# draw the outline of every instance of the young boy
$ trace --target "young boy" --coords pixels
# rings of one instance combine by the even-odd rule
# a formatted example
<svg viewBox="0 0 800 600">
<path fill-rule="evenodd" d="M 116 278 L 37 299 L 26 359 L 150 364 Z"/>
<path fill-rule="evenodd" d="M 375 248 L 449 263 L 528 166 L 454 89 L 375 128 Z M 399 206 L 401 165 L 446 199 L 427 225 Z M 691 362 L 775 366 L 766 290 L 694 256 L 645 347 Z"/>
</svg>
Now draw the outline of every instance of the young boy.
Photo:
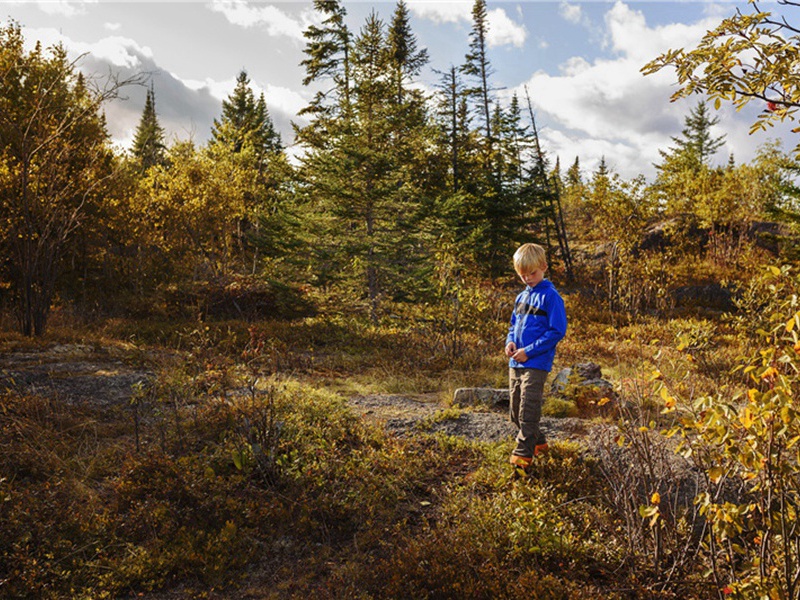
<svg viewBox="0 0 800 600">
<path fill-rule="evenodd" d="M 537 244 L 527 243 L 518 248 L 514 255 L 514 268 L 527 287 L 517 296 L 511 317 L 509 332 L 506 340 L 505 353 L 509 359 L 510 419 L 519 430 L 516 439 L 517 444 L 510 458 L 511 464 L 524 470 L 529 468 L 535 456 L 547 451 L 546 439 L 539 427 L 542 408 L 544 384 L 553 363 L 557 343 L 564 337 L 567 327 L 567 320 L 563 300 L 550 281 L 543 278 L 547 267 L 545 250 Z"/>
</svg>

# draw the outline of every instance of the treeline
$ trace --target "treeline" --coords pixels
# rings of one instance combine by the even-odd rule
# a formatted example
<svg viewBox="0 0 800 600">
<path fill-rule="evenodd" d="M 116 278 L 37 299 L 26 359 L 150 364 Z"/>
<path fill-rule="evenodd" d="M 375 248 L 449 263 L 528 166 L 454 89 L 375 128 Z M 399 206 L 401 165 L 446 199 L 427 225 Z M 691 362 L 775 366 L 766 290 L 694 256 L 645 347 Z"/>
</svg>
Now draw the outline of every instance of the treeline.
<svg viewBox="0 0 800 600">
<path fill-rule="evenodd" d="M 3 253 L 0 293 L 26 335 L 42 335 L 53 303 L 75 308 L 81 315 L 194 311 L 207 316 L 290 316 L 314 310 L 304 299 L 304 290 L 321 290 L 331 302 L 367 313 L 376 323 L 389 305 L 424 303 L 447 307 L 455 328 L 463 291 L 476 282 L 508 275 L 510 254 L 521 241 L 538 241 L 550 249 L 552 275 L 567 282 L 580 274 L 580 244 L 610 244 L 603 267 L 605 300 L 632 311 L 656 302 L 670 277 L 670 261 L 693 257 L 722 266 L 737 264 L 752 221 L 794 212 L 794 196 L 789 184 L 796 164 L 776 147 L 767 147 L 752 164 L 714 167 L 709 162 L 722 141 L 710 135 L 713 124 L 702 101 L 686 120 L 686 129 L 663 154 L 654 183 L 622 180 L 605 165 L 586 178 L 577 159 L 566 171 L 549 160 L 539 138 L 529 94 L 502 102 L 493 86 L 487 40 L 486 0 L 475 0 L 465 62 L 441 72 L 437 92 L 427 95 L 414 83 L 430 59 L 413 34 L 405 2 L 399 1 L 389 22 L 372 13 L 357 32 L 348 27 L 342 1 L 314 0 L 322 22 L 306 29 L 305 84 L 320 90 L 303 112 L 309 123 L 294 132 L 304 151 L 297 166 L 289 162 L 262 95 L 256 98 L 246 72 L 241 72 L 206 145 L 182 141 L 168 145 L 158 120 L 155 90 L 151 86 L 130 153 L 112 150 L 101 107 L 124 86 L 145 81 L 92 81 L 81 75 L 62 47 L 25 51 L 20 27 L 13 23 L 0 30 L 0 243 Z M 681 251 L 641 246 L 641 234 L 653 220 L 673 219 L 669 235 L 681 240 Z M 714 234 L 693 246 L 689 233 L 699 227 Z"/>
</svg>

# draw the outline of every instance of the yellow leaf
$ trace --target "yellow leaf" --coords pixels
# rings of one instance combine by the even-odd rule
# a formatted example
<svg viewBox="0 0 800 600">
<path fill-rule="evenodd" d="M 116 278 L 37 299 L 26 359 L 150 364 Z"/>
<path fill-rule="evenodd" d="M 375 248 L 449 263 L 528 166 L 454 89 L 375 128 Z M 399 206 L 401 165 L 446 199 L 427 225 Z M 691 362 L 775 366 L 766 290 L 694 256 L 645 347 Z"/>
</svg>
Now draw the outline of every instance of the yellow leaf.
<svg viewBox="0 0 800 600">
<path fill-rule="evenodd" d="M 649 428 L 645 426 L 641 426 L 637 429 L 641 432 L 644 433 L 649 431 Z"/>
<path fill-rule="evenodd" d="M 708 473 L 709 477 L 713 483 L 717 483 L 722 476 L 724 472 L 722 468 L 717 466 L 718 467 L 713 467 L 709 469 Z"/>
<path fill-rule="evenodd" d="M 658 492 L 654 492 L 651 497 L 651 503 L 657 506 L 660 502 L 660 495 Z"/>
<path fill-rule="evenodd" d="M 773 367 L 768 367 L 761 375 L 761 379 L 768 379 L 778 375 L 778 370 Z"/>
<path fill-rule="evenodd" d="M 598 406 L 602 406 L 612 401 L 611 400 L 611 399 L 607 397 L 602 397 L 597 403 Z"/>
<path fill-rule="evenodd" d="M 751 387 L 748 391 L 748 397 L 750 402 L 755 403 L 757 402 L 759 394 L 759 391 Z"/>
<path fill-rule="evenodd" d="M 793 318 L 786 322 L 786 330 L 787 332 L 791 332 L 795 327 L 796 322 L 794 316 Z"/>
<path fill-rule="evenodd" d="M 753 424 L 753 418 L 752 413 L 749 407 L 745 407 L 741 416 L 740 415 L 740 420 L 742 424 L 745 428 L 750 428 Z"/>
</svg>

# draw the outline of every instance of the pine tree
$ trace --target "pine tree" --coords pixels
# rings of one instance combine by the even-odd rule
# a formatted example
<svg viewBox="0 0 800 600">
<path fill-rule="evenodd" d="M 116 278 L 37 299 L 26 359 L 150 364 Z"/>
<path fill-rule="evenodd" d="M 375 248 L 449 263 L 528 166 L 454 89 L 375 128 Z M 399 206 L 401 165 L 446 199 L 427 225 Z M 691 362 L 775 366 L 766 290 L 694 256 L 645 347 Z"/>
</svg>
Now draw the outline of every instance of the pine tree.
<svg viewBox="0 0 800 600">
<path fill-rule="evenodd" d="M 683 162 L 696 169 L 703 165 L 708 165 L 711 158 L 725 142 L 725 134 L 714 138 L 711 133 L 711 128 L 719 123 L 719 117 L 709 118 L 706 101 L 700 101 L 685 119 L 685 126 L 681 133 L 681 137 L 671 137 L 676 146 L 667 151 L 659 151 L 666 164 L 672 158 L 678 158 Z M 656 168 L 662 168 L 658 164 Z"/>
<path fill-rule="evenodd" d="M 472 11 L 473 25 L 470 35 L 470 50 L 465 57 L 466 61 L 462 68 L 464 73 L 476 80 L 476 85 L 468 90 L 469 95 L 477 98 L 479 102 L 479 111 L 483 116 L 486 138 L 490 145 L 492 140 L 491 121 L 491 90 L 489 80 L 494 71 L 488 56 L 488 18 L 486 0 L 475 0 Z"/>
<path fill-rule="evenodd" d="M 268 113 L 263 93 L 256 102 L 246 70 L 242 70 L 237 77 L 237 82 L 233 92 L 222 104 L 222 114 L 219 120 L 215 119 L 212 129 L 212 144 L 226 147 L 235 153 L 241 152 L 246 148 L 250 148 L 255 154 L 258 160 L 262 161 L 268 154 L 282 151 L 281 140 Z"/>
<path fill-rule="evenodd" d="M 399 0 L 397 4 L 389 30 L 388 39 L 390 58 L 390 63 L 393 73 L 394 82 L 397 92 L 397 104 L 403 103 L 404 83 L 411 78 L 419 74 L 420 70 L 429 60 L 427 49 L 417 50 L 417 41 L 411 29 L 408 10 L 404 0 Z"/>
<path fill-rule="evenodd" d="M 155 98 L 154 91 L 151 85 L 147 93 L 143 112 L 135 134 L 131 151 L 134 157 L 138 162 L 143 172 L 154 166 L 164 164 L 166 147 L 164 143 L 164 131 L 159 123 L 155 107 Z"/>
<path fill-rule="evenodd" d="M 313 82 L 329 79 L 334 84 L 332 88 L 318 92 L 312 102 L 300 114 L 316 114 L 320 115 L 340 110 L 347 114 L 349 110 L 351 85 L 350 81 L 352 36 L 345 22 L 346 11 L 341 0 L 313 0 L 314 9 L 324 16 L 322 26 L 310 25 L 304 33 L 307 43 L 304 51 L 307 56 L 301 63 L 307 72 L 302 84 L 307 86 Z M 306 128 L 307 133 L 312 130 Z"/>
</svg>

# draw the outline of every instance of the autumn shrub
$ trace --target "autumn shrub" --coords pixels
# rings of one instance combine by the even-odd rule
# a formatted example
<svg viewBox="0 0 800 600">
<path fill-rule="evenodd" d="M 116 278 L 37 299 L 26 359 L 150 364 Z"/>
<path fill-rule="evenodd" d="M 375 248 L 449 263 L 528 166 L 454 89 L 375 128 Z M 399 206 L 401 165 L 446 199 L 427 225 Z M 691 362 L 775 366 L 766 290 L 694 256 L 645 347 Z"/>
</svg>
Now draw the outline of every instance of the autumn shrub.
<svg viewBox="0 0 800 600">
<path fill-rule="evenodd" d="M 680 439 L 679 452 L 691 457 L 705 475 L 709 489 L 697 497 L 698 508 L 708 524 L 702 539 L 704 561 L 720 595 L 739 598 L 800 598 L 800 550 L 797 514 L 800 507 L 800 482 L 796 444 L 800 439 L 797 401 L 800 343 L 800 309 L 797 292 L 800 286 L 797 276 L 787 267 L 773 267 L 761 272 L 755 277 L 747 299 L 749 310 L 742 311 L 740 324 L 750 318 L 754 326 L 749 345 L 752 354 L 743 358 L 739 368 L 746 377 L 746 385 L 719 389 L 716 393 L 690 398 L 665 397 L 665 410 L 674 415 L 677 421 L 667 434 Z"/>
<path fill-rule="evenodd" d="M 573 446 L 556 444 L 551 455 L 538 464 L 533 478 L 513 482 L 498 472 L 499 457 L 509 451 L 504 445 L 487 450 L 482 466 L 454 485 L 440 491 L 438 501 L 424 511 L 418 528 L 394 532 L 391 552 L 372 557 L 357 575 L 361 583 L 359 588 L 376 598 L 453 598 L 509 598 L 516 597 L 544 598 L 620 597 L 604 587 L 604 580 L 617 563 L 619 550 L 609 536 L 615 526 L 610 514 L 591 501 L 601 483 Z"/>
<path fill-rule="evenodd" d="M 182 317 L 198 315 L 202 320 L 219 320 L 240 319 L 246 321 L 261 319 L 295 319 L 312 315 L 317 311 L 307 298 L 302 289 L 296 286 L 249 276 L 227 276 L 208 281 L 187 283 L 166 288 L 163 292 L 167 315 Z"/>
</svg>

